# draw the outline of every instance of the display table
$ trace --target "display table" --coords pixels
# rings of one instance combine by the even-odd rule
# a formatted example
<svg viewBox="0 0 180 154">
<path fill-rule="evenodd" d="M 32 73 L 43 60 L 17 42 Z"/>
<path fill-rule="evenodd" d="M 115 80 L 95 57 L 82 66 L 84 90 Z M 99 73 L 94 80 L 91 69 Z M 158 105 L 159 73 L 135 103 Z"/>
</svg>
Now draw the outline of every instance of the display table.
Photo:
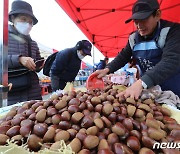
<svg viewBox="0 0 180 154">
<path fill-rule="evenodd" d="M 105 136 L 105 131 L 108 130 L 112 132 L 119 140 L 116 142 L 118 147 L 125 148 L 125 147 L 130 151 L 136 152 L 138 150 L 140 151 L 152 148 L 153 141 L 150 148 L 145 139 L 148 137 L 156 142 L 167 138 L 173 142 L 178 138 L 176 134 L 179 133 L 180 125 L 176 124 L 179 123 L 180 111 L 169 106 L 169 110 L 162 107 L 160 103 L 149 98 L 147 99 L 135 100 L 129 97 L 124 100 L 121 100 L 115 96 L 120 92 L 112 86 L 114 85 L 108 85 L 104 91 L 97 89 L 90 91 L 75 91 L 75 90 L 66 92 L 62 91 L 58 91 L 52 94 L 47 101 L 41 101 L 34 100 L 20 103 L 0 109 L 0 113 L 4 118 L 0 120 L 1 128 L 1 132 L 0 136 L 1 140 L 0 144 L 4 148 L 6 143 L 10 144 L 8 139 L 10 138 L 12 142 L 15 137 L 16 137 L 18 142 L 28 137 L 28 143 L 26 141 L 22 144 L 26 144 L 31 151 L 38 151 L 49 145 L 48 148 L 53 149 L 55 145 L 59 145 L 59 141 L 62 140 L 70 146 L 75 153 L 82 152 L 85 146 L 89 152 L 92 152 L 92 146 L 94 147 L 93 152 L 98 154 L 101 150 L 99 148 L 102 144 L 98 134 L 101 133 Z M 80 138 L 76 137 L 78 132 L 80 129 L 85 131 L 87 134 L 82 144 Z M 133 145 L 129 145 L 130 141 L 138 141 L 138 149 L 134 149 Z M 127 131 L 131 131 L 132 135 L 127 137 L 126 133 Z M 117 154 L 116 149 L 109 149 L 110 153 L 112 151 Z M 171 152 L 177 153 L 177 149 L 171 149 Z M 142 131 L 148 131 L 147 135 L 142 133 Z M 108 134 L 107 138 L 110 138 L 112 134 Z M 106 145 L 108 146 L 108 141 L 106 141 Z M 138 139 L 137 133 L 140 134 Z M 5 116 L 9 110 L 11 111 Z M 67 119 L 60 119 L 64 117 Z M 20 106 L 15 108 L 14 106 Z M 17 138 L 19 136 L 23 138 Z M 158 150 L 154 151 L 158 153 Z M 173 116 L 173 118 L 169 117 Z"/>
</svg>

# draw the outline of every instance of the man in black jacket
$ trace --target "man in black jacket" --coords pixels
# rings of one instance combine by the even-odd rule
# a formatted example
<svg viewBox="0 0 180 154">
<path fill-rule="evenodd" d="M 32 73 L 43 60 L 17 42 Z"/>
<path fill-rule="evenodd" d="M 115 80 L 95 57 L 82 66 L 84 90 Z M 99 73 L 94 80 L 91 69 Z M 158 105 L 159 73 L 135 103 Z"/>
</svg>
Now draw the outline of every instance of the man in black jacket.
<svg viewBox="0 0 180 154">
<path fill-rule="evenodd" d="M 77 43 L 75 47 L 71 48 L 68 48 L 58 52 L 55 59 L 53 63 L 50 71 L 51 83 L 52 90 L 55 91 L 60 89 L 63 90 L 66 85 L 67 82 L 71 82 L 74 81 L 74 80 L 77 75 L 81 65 L 81 61 L 84 57 L 88 55 L 91 56 L 91 50 L 92 46 L 90 42 L 86 40 L 82 40 Z"/>
<path fill-rule="evenodd" d="M 127 23 L 133 20 L 137 30 L 130 35 L 128 42 L 126 46 L 117 56 L 112 62 L 108 64 L 104 70 L 100 70 L 96 71 L 98 77 L 100 78 L 106 75 L 106 74 L 114 72 L 125 65 L 130 59 L 132 57 L 135 59 L 140 68 L 142 73 L 140 79 L 138 80 L 123 92 L 119 93 L 119 97 L 129 97 L 133 98 L 138 99 L 142 92 L 143 88 L 151 88 L 152 86 L 159 85 L 161 86 L 162 90 L 170 90 L 180 97 L 180 35 L 180 24 L 167 21 L 161 19 L 161 12 L 159 8 L 159 4 L 157 0 L 139 0 L 133 5 L 132 12 L 132 17 L 125 22 Z"/>
</svg>

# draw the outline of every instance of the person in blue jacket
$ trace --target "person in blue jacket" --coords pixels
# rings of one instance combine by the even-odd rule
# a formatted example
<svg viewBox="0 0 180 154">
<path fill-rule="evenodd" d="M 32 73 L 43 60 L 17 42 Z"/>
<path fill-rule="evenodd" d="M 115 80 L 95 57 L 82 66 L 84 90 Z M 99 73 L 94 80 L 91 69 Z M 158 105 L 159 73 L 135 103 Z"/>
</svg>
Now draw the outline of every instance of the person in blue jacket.
<svg viewBox="0 0 180 154">
<path fill-rule="evenodd" d="M 68 48 L 58 52 L 54 61 L 51 67 L 50 71 L 51 83 L 52 91 L 61 90 L 63 90 L 66 85 L 67 82 L 73 82 L 78 73 L 80 69 L 81 64 L 81 60 L 86 56 L 88 55 L 91 56 L 91 52 L 92 44 L 87 40 L 82 40 L 78 42 L 77 42 L 76 46 L 72 48 Z"/>
<path fill-rule="evenodd" d="M 108 63 L 109 59 L 110 58 L 105 57 L 104 60 L 100 60 L 100 61 L 97 66 L 97 70 L 104 69 Z"/>
<path fill-rule="evenodd" d="M 132 10 L 132 16 L 124 23 L 127 23 L 133 20 L 135 26 L 137 30 L 129 35 L 129 39 L 125 47 L 117 56 L 112 62 L 107 65 L 105 69 L 96 71 L 97 77 L 101 78 L 102 77 L 109 73 L 113 73 L 114 72 L 125 65 L 132 57 L 135 59 L 137 64 L 140 68 L 141 73 L 141 77 L 129 87 L 124 91 L 118 94 L 119 97 L 129 97 L 133 98 L 138 99 L 141 94 L 143 89 L 151 88 L 156 85 L 160 85 L 163 91 L 170 90 L 180 97 L 180 35 L 180 24 L 161 19 L 161 11 L 157 0 L 137 0 L 134 4 Z"/>
</svg>

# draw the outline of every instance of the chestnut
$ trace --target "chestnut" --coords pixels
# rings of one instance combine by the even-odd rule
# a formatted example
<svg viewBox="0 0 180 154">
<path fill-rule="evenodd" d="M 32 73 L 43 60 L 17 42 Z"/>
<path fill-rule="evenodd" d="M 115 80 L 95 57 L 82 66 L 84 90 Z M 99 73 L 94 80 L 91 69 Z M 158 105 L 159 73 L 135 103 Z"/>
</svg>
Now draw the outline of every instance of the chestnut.
<svg viewBox="0 0 180 154">
<path fill-rule="evenodd" d="M 66 130 L 69 132 L 70 136 L 70 140 L 73 140 L 71 139 L 75 138 L 76 134 L 77 134 L 77 130 L 71 128 L 71 129 Z"/>
<path fill-rule="evenodd" d="M 71 126 L 71 124 L 67 121 L 60 121 L 59 124 L 59 128 L 65 130 L 69 129 Z"/>
<path fill-rule="evenodd" d="M 80 122 L 80 121 L 84 116 L 84 114 L 80 112 L 77 112 L 73 114 L 71 118 L 71 121 L 76 124 Z"/>
<path fill-rule="evenodd" d="M 29 116 L 29 119 L 34 121 L 36 118 L 36 113 L 35 112 L 33 113 Z"/>
<path fill-rule="evenodd" d="M 53 118 L 49 117 L 49 118 L 51 118 L 51 120 L 54 125 L 59 124 L 60 120 L 61 120 L 61 116 L 58 114 L 56 114 L 51 117 Z"/>
<path fill-rule="evenodd" d="M 131 137 L 128 137 L 127 142 L 127 146 L 131 148 L 129 149 L 132 149 L 134 151 L 139 151 L 141 147 L 140 142 L 137 137 L 133 136 L 129 136 Z"/>
<path fill-rule="evenodd" d="M 77 132 L 78 131 L 82 128 L 78 125 L 75 125 L 75 124 L 71 126 L 73 130 L 74 128 Z"/>
<path fill-rule="evenodd" d="M 93 105 L 89 102 L 86 103 L 87 110 L 91 111 L 90 112 L 94 111 L 94 109 Z"/>
<path fill-rule="evenodd" d="M 24 119 L 26 120 L 22 120 L 20 124 L 21 128 L 22 126 L 27 127 L 31 127 L 35 124 L 34 123 L 33 121 L 29 119 Z"/>
<path fill-rule="evenodd" d="M 84 147 L 88 149 L 92 149 L 96 147 L 97 145 L 98 147 L 99 142 L 99 138 L 97 136 L 91 135 L 86 135 L 88 136 L 84 139 L 83 143 Z"/>
<path fill-rule="evenodd" d="M 11 121 L 11 123 L 14 127 L 16 125 L 20 125 L 21 121 L 25 119 L 25 117 L 21 116 L 17 118 L 13 118 Z"/>
<path fill-rule="evenodd" d="M 130 118 L 126 118 L 123 120 L 123 124 L 126 128 L 127 129 L 130 131 L 133 130 L 133 124 L 131 119 Z"/>
<path fill-rule="evenodd" d="M 29 148 L 34 151 L 38 151 L 40 148 L 42 143 L 42 139 L 34 134 L 31 134 L 29 137 L 28 141 L 27 145 L 28 143 L 28 148 Z"/>
<path fill-rule="evenodd" d="M 117 135 L 121 136 L 125 135 L 126 131 L 124 126 L 119 122 L 116 123 L 116 124 L 112 126 L 112 132 L 117 134 Z"/>
<path fill-rule="evenodd" d="M 104 115 L 109 115 L 113 110 L 113 106 L 110 104 L 106 104 L 102 107 L 102 111 Z"/>
<path fill-rule="evenodd" d="M 63 121 L 69 121 L 71 119 L 71 115 L 68 111 L 64 111 L 63 113 L 62 111 L 61 118 L 59 118 Z"/>
<path fill-rule="evenodd" d="M 106 135 L 102 132 L 98 132 L 97 137 L 98 135 L 99 140 L 105 139 L 107 135 L 105 136 Z"/>
<path fill-rule="evenodd" d="M 93 124 L 93 118 L 89 116 L 84 116 L 81 123 L 81 127 L 86 128 L 88 128 L 92 126 Z"/>
<path fill-rule="evenodd" d="M 76 139 L 77 138 L 82 142 L 83 142 L 87 135 L 87 134 L 82 132 L 78 132 L 76 135 Z"/>
<path fill-rule="evenodd" d="M 79 111 L 79 106 L 77 105 L 70 105 L 68 108 L 68 112 L 72 114 Z"/>
<path fill-rule="evenodd" d="M 6 135 L 9 135 L 7 136 L 12 137 L 19 134 L 20 128 L 20 126 L 14 126 L 10 128 L 6 133 Z"/>
<path fill-rule="evenodd" d="M 117 119 L 117 115 L 116 112 L 111 112 L 108 117 L 109 120 L 113 123 L 115 123 Z"/>
<path fill-rule="evenodd" d="M 113 150 L 115 153 L 116 154 L 123 154 L 124 152 L 124 151 L 123 147 L 121 143 L 115 143 L 113 146 Z"/>
<path fill-rule="evenodd" d="M 71 105 L 75 105 L 79 106 L 80 104 L 80 100 L 78 98 L 74 98 L 70 100 L 68 105 L 70 106 Z"/>
<path fill-rule="evenodd" d="M 25 115 L 29 117 L 33 112 L 34 114 L 34 110 L 31 108 L 27 110 L 26 110 L 25 114 L 27 114 Z"/>
<path fill-rule="evenodd" d="M 0 134 L 6 134 L 6 132 L 12 127 L 8 125 L 3 125 L 1 126 L 0 127 Z"/>
<path fill-rule="evenodd" d="M 111 145 L 115 145 L 114 144 L 119 142 L 119 139 L 117 135 L 118 134 L 112 133 L 110 134 L 109 134 L 107 138 L 107 142 Z"/>
<path fill-rule="evenodd" d="M 44 109 L 44 106 L 38 106 L 35 111 L 36 113 L 40 111 L 42 109 Z"/>
<path fill-rule="evenodd" d="M 86 104 L 87 103 L 84 102 L 80 103 L 79 108 L 80 111 L 82 111 L 86 108 Z"/>
<path fill-rule="evenodd" d="M 32 130 L 32 128 L 27 126 L 22 126 L 20 129 L 20 134 L 24 137 L 28 137 Z"/>
<path fill-rule="evenodd" d="M 58 113 L 57 109 L 56 109 L 53 107 L 49 108 L 47 108 L 47 116 L 52 116 Z"/>
<path fill-rule="evenodd" d="M 101 118 L 105 125 L 105 126 L 109 128 L 109 126 L 110 128 L 112 124 L 110 120 L 104 116 L 101 117 Z"/>
<path fill-rule="evenodd" d="M 1 137 L 0 144 L 1 145 L 5 145 L 6 144 L 8 139 L 9 139 L 9 136 L 8 136 L 4 134 L 0 134 L 0 139 Z"/>
<path fill-rule="evenodd" d="M 126 118 L 125 115 L 119 114 L 117 116 L 117 121 L 120 122 L 121 122 Z"/>
<path fill-rule="evenodd" d="M 140 141 L 142 136 L 140 132 L 136 130 L 132 130 L 131 132 L 130 130 L 130 135 L 133 136 L 137 137 Z"/>
<path fill-rule="evenodd" d="M 95 106 L 95 111 L 101 113 L 103 105 L 101 104 L 99 104 Z"/>
<path fill-rule="evenodd" d="M 100 97 L 94 96 L 96 97 L 92 97 L 91 100 L 92 105 L 96 106 L 97 105 L 101 103 L 101 101 Z"/>
<path fill-rule="evenodd" d="M 142 136 L 142 142 L 144 146 L 151 149 L 156 142 L 156 141 L 147 136 Z"/>
<path fill-rule="evenodd" d="M 54 139 L 56 141 L 64 140 L 65 142 L 69 140 L 70 136 L 69 132 L 64 130 L 59 131 L 55 136 Z"/>
<path fill-rule="evenodd" d="M 34 125 L 33 132 L 34 134 L 40 137 L 43 137 L 47 130 L 47 125 L 44 123 L 38 123 Z"/>
</svg>

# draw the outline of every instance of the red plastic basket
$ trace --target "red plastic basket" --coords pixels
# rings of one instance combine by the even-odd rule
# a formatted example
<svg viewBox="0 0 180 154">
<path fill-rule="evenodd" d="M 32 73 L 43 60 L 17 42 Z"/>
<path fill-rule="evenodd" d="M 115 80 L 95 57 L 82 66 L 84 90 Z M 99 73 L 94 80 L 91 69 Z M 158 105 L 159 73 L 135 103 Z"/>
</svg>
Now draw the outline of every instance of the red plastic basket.
<svg viewBox="0 0 180 154">
<path fill-rule="evenodd" d="M 93 73 L 88 77 L 88 78 L 86 82 L 86 87 L 88 90 L 99 89 L 104 89 L 104 80 L 103 82 L 102 78 L 97 78 L 97 74 Z"/>
</svg>

